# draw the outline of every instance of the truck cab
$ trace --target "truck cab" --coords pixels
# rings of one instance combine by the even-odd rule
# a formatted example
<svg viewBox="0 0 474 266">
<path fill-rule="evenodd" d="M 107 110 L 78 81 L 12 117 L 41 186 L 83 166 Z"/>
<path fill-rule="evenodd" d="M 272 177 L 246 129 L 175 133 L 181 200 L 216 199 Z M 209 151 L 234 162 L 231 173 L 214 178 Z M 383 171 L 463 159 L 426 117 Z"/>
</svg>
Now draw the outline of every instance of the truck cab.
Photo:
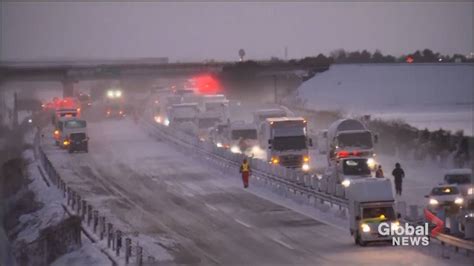
<svg viewBox="0 0 474 266">
<path fill-rule="evenodd" d="M 290 168 L 301 169 L 304 171 L 309 171 L 310 169 L 309 147 L 312 146 L 312 140 L 307 135 L 307 122 L 304 118 L 300 117 L 291 118 L 287 117 L 282 117 L 280 118 L 267 118 L 261 128 L 260 140 L 261 148 L 266 151 L 267 161 L 272 164 L 278 164 Z"/>
<path fill-rule="evenodd" d="M 354 119 L 342 119 L 333 123 L 329 128 L 327 132 L 327 159 L 329 165 L 334 164 L 343 156 L 354 156 L 363 157 L 369 159 L 368 163 L 371 170 L 375 170 L 376 162 L 375 160 L 374 145 L 377 141 L 377 137 L 369 130 L 365 126 L 362 122 Z"/>
<path fill-rule="evenodd" d="M 70 152 L 77 150 L 88 151 L 88 146 L 87 123 L 85 120 L 77 119 L 72 119 L 64 121 L 63 126 L 62 135 L 60 144 L 62 148 L 66 149 Z"/>
<path fill-rule="evenodd" d="M 243 122 L 236 122 L 232 123 L 230 127 L 228 139 L 229 139 L 229 144 L 231 152 L 236 153 L 242 153 L 250 156 L 259 150 L 257 134 L 257 129 L 254 123 L 247 123 Z"/>
<path fill-rule="evenodd" d="M 351 185 L 354 180 L 372 178 L 371 171 L 367 163 L 368 159 L 361 157 L 347 157 L 340 160 L 334 165 L 329 166 L 326 170 L 322 178 L 320 186 L 320 190 L 329 194 L 336 194 L 336 185 L 341 185 L 345 189 Z"/>
<path fill-rule="evenodd" d="M 185 123 L 192 123 L 196 124 L 196 123 L 199 113 L 198 103 L 182 103 L 180 104 L 174 104 L 169 107 L 168 115 L 169 123 L 170 126 L 174 126 Z"/>
<path fill-rule="evenodd" d="M 395 203 L 390 180 L 386 178 L 375 178 L 371 179 L 366 179 L 356 180 L 347 188 L 348 206 L 350 225 L 350 233 L 354 238 L 355 244 L 365 246 L 368 242 L 383 241 L 390 241 L 392 236 L 385 236 L 378 233 L 378 228 L 381 223 L 387 223 L 391 228 L 396 229 L 400 226 L 399 220 L 400 216 L 395 212 Z"/>
<path fill-rule="evenodd" d="M 253 121 L 257 128 L 258 133 L 259 137 L 257 138 L 262 141 L 260 144 L 261 147 L 265 146 L 267 142 L 265 139 L 263 131 L 264 124 L 267 118 L 275 118 L 284 117 L 288 116 L 286 111 L 281 109 L 276 108 L 274 109 L 261 109 L 254 112 L 253 113 Z"/>
</svg>

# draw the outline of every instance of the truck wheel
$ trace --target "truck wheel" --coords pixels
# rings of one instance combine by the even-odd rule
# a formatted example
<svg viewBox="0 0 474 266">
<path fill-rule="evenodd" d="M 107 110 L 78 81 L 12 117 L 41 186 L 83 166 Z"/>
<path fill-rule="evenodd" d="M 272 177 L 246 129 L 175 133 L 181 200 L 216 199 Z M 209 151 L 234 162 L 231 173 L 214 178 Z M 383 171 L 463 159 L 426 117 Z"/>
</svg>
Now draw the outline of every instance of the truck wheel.
<svg viewBox="0 0 474 266">
<path fill-rule="evenodd" d="M 355 244 L 361 246 L 366 246 L 366 242 L 362 240 L 361 239 L 360 235 L 357 231 L 354 237 L 355 243 Z"/>
</svg>

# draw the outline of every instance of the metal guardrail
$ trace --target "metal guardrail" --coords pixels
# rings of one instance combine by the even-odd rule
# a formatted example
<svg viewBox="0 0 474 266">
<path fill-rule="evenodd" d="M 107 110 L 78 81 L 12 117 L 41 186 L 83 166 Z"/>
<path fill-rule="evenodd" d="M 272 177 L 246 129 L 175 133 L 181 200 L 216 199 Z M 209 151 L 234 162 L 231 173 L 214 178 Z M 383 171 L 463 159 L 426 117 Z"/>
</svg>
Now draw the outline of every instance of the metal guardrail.
<svg viewBox="0 0 474 266">
<path fill-rule="evenodd" d="M 347 199 L 328 194 L 318 191 L 319 185 L 319 179 L 315 176 L 302 173 L 282 166 L 272 165 L 262 160 L 254 158 L 246 158 L 249 159 L 254 177 L 258 176 L 271 182 L 276 182 L 278 185 L 283 186 L 287 189 L 304 196 L 311 197 L 330 204 L 339 206 L 341 208 L 347 208 Z M 219 147 L 208 141 L 200 141 L 197 137 L 189 135 L 181 131 L 163 125 L 142 120 L 142 124 L 153 134 L 158 135 L 158 137 L 165 138 L 169 141 L 179 145 L 193 148 L 200 153 L 233 167 L 237 171 L 242 161 L 246 156 L 242 154 L 235 154 L 225 149 Z"/>
<path fill-rule="evenodd" d="M 269 164 L 262 160 L 251 158 L 250 160 L 253 170 L 253 175 L 267 180 L 270 182 L 275 182 L 289 190 L 300 193 L 303 195 L 314 197 L 322 202 L 326 202 L 332 205 L 336 205 L 342 208 L 347 208 L 348 200 L 344 198 L 334 196 L 318 191 L 319 180 L 313 179 L 307 183 L 307 176 L 303 175 L 298 175 L 297 171 Z M 234 154 L 226 150 L 217 147 L 211 143 L 201 141 L 197 138 L 166 126 L 142 120 L 142 123 L 154 134 L 169 141 L 188 148 L 195 148 L 198 152 L 226 165 L 233 168 L 237 171 L 244 156 L 240 154 Z M 467 240 L 444 234 L 439 234 L 436 238 L 443 246 L 448 245 L 454 247 L 456 251 L 464 248 L 468 253 L 474 251 L 474 242 Z"/>
<path fill-rule="evenodd" d="M 469 253 L 474 251 L 474 241 L 467 240 L 463 239 L 453 236 L 440 233 L 442 234 L 438 234 L 435 238 L 440 241 L 443 246 L 446 245 L 452 246 L 454 247 L 456 252 L 460 249 L 464 249 L 465 250 Z"/>
<path fill-rule="evenodd" d="M 102 242 L 110 252 L 104 253 L 111 258 L 115 264 L 115 258 L 122 258 L 126 265 L 135 265 L 139 266 L 156 263 L 156 259 L 153 255 L 140 245 L 137 232 L 125 232 L 113 224 L 106 215 L 103 214 L 76 191 L 65 182 L 58 172 L 41 147 L 39 141 L 39 137 L 35 141 L 35 152 L 52 185 L 56 187 L 61 193 L 67 203 L 62 207 L 68 208 L 71 213 L 80 217 L 82 222 L 82 230 L 94 238 L 96 242 Z"/>
</svg>

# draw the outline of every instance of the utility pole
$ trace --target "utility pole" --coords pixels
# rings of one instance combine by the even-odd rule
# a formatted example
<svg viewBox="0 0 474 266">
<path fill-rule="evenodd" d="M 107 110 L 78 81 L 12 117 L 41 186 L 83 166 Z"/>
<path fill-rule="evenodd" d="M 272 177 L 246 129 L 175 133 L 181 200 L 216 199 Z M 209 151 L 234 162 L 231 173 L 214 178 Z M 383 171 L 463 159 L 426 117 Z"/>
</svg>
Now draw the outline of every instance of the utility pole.
<svg viewBox="0 0 474 266">
<path fill-rule="evenodd" d="M 273 75 L 274 87 L 274 100 L 276 104 L 277 102 L 278 99 L 277 98 L 277 76 L 275 75 Z"/>
</svg>

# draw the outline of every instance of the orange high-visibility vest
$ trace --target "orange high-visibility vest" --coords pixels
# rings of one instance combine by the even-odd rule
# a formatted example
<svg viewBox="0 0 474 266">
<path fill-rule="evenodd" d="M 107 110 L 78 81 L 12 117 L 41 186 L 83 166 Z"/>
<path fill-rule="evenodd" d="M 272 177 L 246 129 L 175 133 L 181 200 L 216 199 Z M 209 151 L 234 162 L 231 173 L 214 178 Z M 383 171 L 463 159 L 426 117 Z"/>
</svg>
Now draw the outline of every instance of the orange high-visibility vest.
<svg viewBox="0 0 474 266">
<path fill-rule="evenodd" d="M 243 163 L 241 166 L 242 172 L 248 172 L 249 170 L 249 163 L 247 162 L 248 163 Z"/>
</svg>

